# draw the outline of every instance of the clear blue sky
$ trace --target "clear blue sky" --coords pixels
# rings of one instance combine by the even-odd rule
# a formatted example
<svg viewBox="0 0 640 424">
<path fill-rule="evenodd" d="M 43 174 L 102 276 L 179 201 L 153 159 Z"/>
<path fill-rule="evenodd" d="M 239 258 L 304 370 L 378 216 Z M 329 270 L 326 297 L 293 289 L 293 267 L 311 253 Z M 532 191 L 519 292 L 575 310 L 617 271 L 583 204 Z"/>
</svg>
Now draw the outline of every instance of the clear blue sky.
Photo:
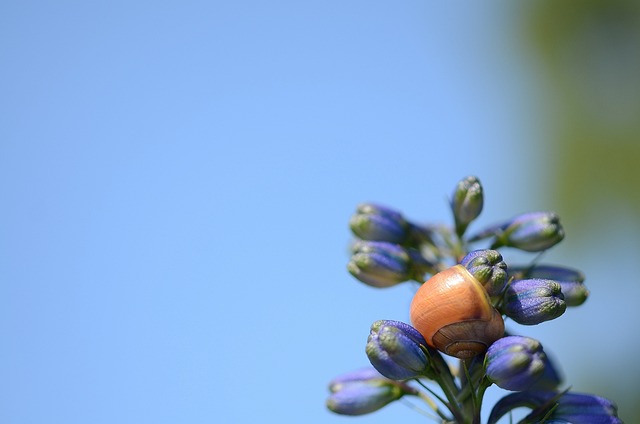
<svg viewBox="0 0 640 424">
<path fill-rule="evenodd" d="M 383 292 L 363 286 L 346 274 L 347 220 L 358 202 L 372 200 L 400 208 L 412 219 L 448 220 L 446 201 L 456 180 L 468 174 L 479 175 L 488 194 L 485 223 L 533 208 L 550 208 L 530 197 L 542 188 L 531 184 L 536 162 L 535 91 L 530 87 L 526 64 L 511 60 L 519 54 L 506 34 L 514 23 L 505 4 L 365 1 L 231 1 L 180 1 L 42 2 L 6 1 L 0 5 L 0 307 L 0 422 L 17 424 L 144 423 L 256 423 L 274 418 L 287 423 L 354 422 L 325 411 L 326 383 L 337 374 L 365 365 L 364 345 L 370 323 L 381 318 L 406 320 L 410 289 L 404 286 Z M 361 421 L 369 423 L 387 422 L 392 417 L 414 423 L 425 420 L 400 404 Z"/>
</svg>

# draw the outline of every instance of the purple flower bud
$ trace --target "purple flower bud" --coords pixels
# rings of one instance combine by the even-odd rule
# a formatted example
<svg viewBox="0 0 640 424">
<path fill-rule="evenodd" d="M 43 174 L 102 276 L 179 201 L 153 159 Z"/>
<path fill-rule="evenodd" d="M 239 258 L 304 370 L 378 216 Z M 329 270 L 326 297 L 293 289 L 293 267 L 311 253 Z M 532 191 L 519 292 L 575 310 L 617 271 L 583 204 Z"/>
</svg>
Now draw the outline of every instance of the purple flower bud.
<svg viewBox="0 0 640 424">
<path fill-rule="evenodd" d="M 399 321 L 379 320 L 372 324 L 366 347 L 366 352 L 372 365 L 384 376 L 393 380 L 403 380 L 415 378 L 429 374 L 430 370 L 429 358 L 425 352 L 427 345 L 425 339 L 416 329 L 409 325 Z"/>
<path fill-rule="evenodd" d="M 567 393 L 558 400 L 558 406 L 551 415 L 551 418 L 565 420 L 571 423 L 623 423 L 617 416 L 617 405 L 613 402 L 605 398 L 591 394 L 571 393 Z"/>
<path fill-rule="evenodd" d="M 544 370 L 542 376 L 529 388 L 532 390 L 553 390 L 557 389 L 562 382 L 562 376 L 557 368 L 545 352 L 544 363 Z"/>
<path fill-rule="evenodd" d="M 495 341 L 488 349 L 485 358 L 486 375 L 489 379 L 500 387 L 507 390 L 520 391 L 529 389 L 542 377 L 546 362 L 546 358 L 541 345 L 537 340 L 531 338 L 519 336 L 508 336 Z"/>
<path fill-rule="evenodd" d="M 347 267 L 350 273 L 363 282 L 375 287 L 389 287 L 404 281 L 413 280 L 424 281 L 425 273 L 436 273 L 434 266 L 415 249 L 386 242 L 368 241 L 358 241 L 352 245 L 353 254 Z"/>
<path fill-rule="evenodd" d="M 458 182 L 452 197 L 451 206 L 453 212 L 457 234 L 461 236 L 472 221 L 478 217 L 482 210 L 483 206 L 483 189 L 481 184 L 477 177 L 473 176 L 469 176 Z"/>
<path fill-rule="evenodd" d="M 381 408 L 407 394 L 415 394 L 415 390 L 408 386 L 397 383 L 385 378 L 372 368 L 367 368 L 340 376 L 330 382 L 329 389 L 331 393 L 326 402 L 327 408 L 336 413 L 344 415 L 361 415 L 373 412 Z"/>
<path fill-rule="evenodd" d="M 471 252 L 464 257 L 460 263 L 467 268 L 472 275 L 482 284 L 490 296 L 499 296 L 504 289 L 507 279 L 507 266 L 499 252 L 494 250 L 477 250 Z"/>
<path fill-rule="evenodd" d="M 392 286 L 404 281 L 412 279 L 412 269 L 411 257 L 407 251 L 401 246 L 385 242 L 379 242 L 361 241 L 354 244 L 353 249 L 353 254 L 347 266 L 348 271 L 355 277 L 361 281 L 371 286 L 380 288 Z"/>
<path fill-rule="evenodd" d="M 515 408 L 526 407 L 533 409 L 532 413 L 526 418 L 526 422 L 538 422 L 545 418 L 545 423 L 557 422 L 580 423 L 600 423 L 623 424 L 617 415 L 617 406 L 612 401 L 595 395 L 569 392 L 564 394 L 553 391 L 546 391 L 531 390 L 506 395 L 494 405 L 488 420 L 488 424 L 495 424 L 503 416 Z M 551 415 L 547 416 L 550 411 Z"/>
<path fill-rule="evenodd" d="M 356 212 L 350 219 L 350 227 L 353 233 L 358 237 L 364 240 L 379 241 L 383 241 L 400 244 L 406 241 L 411 232 L 411 224 L 405 220 L 401 213 L 386 207 L 369 203 L 358 205 Z"/>
<path fill-rule="evenodd" d="M 541 279 L 514 280 L 507 288 L 502 309 L 504 313 L 518 323 L 525 325 L 534 325 L 557 318 L 565 312 L 566 306 L 560 284 L 554 281 Z"/>
<path fill-rule="evenodd" d="M 330 381 L 329 386 L 329 390 L 332 392 L 338 391 L 342 385 L 357 382 L 363 382 L 374 379 L 384 379 L 385 377 L 380 374 L 375 368 L 369 367 L 365 367 L 360 369 L 352 371 L 342 374 Z"/>
<path fill-rule="evenodd" d="M 536 252 L 543 251 L 553 246 L 559 242 L 564 238 L 564 231 L 559 221 L 559 217 L 555 213 L 549 212 L 533 212 L 521 215 L 514 218 L 509 222 L 501 227 L 492 246 L 493 249 L 503 246 L 513 247 L 530 252 Z"/>
<path fill-rule="evenodd" d="M 574 269 L 560 266 L 540 264 L 530 266 L 509 266 L 509 275 L 512 276 L 516 279 L 523 279 L 534 278 L 547 279 L 556 281 L 577 282 L 583 282 L 585 278 L 583 273 Z"/>
<path fill-rule="evenodd" d="M 556 281 L 560 284 L 562 293 L 564 297 L 565 302 L 568 307 L 573 307 L 578 306 L 584 303 L 589 296 L 589 292 L 583 283 L 580 282 Z"/>
<path fill-rule="evenodd" d="M 548 265 L 535 265 L 530 267 L 524 267 L 522 266 L 509 268 L 509 275 L 516 279 L 537 278 L 554 280 L 560 284 L 566 305 L 569 307 L 578 306 L 585 302 L 589 295 L 589 291 L 583 283 L 585 278 L 583 273 L 577 270 L 560 266 Z"/>
<path fill-rule="evenodd" d="M 410 279 L 409 272 L 409 256 L 405 249 L 400 246 L 394 244 L 383 242 L 359 242 L 354 245 L 354 252 L 347 266 L 349 272 L 355 277 L 365 283 L 375 287 L 389 287 L 399 283 Z"/>
</svg>

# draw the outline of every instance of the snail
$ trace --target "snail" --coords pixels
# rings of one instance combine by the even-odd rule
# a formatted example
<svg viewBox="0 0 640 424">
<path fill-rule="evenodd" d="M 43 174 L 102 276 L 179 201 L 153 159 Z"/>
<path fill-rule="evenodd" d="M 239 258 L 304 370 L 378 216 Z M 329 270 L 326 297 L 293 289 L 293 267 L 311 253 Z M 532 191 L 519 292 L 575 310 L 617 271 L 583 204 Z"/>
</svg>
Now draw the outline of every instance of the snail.
<svg viewBox="0 0 640 424">
<path fill-rule="evenodd" d="M 428 345 L 452 356 L 465 359 L 485 352 L 490 344 L 504 336 L 504 323 L 501 314 L 494 308 L 484 287 L 463 265 L 456 265 L 434 275 L 419 288 L 412 301 L 410 308 L 410 318 L 413 325 L 424 337 Z"/>
</svg>

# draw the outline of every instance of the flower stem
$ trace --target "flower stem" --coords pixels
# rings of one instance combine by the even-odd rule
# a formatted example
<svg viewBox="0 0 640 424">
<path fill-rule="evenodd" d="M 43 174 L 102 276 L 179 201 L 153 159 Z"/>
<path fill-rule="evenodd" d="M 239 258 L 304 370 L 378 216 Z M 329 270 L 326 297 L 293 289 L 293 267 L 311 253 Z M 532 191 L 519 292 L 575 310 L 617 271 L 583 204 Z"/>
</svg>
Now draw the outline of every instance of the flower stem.
<svg viewBox="0 0 640 424">
<path fill-rule="evenodd" d="M 430 397 L 423 392 L 419 391 L 418 390 L 417 395 L 428 404 L 431 409 L 441 418 L 445 421 L 449 421 L 450 419 L 438 406 Z M 417 383 L 434 395 L 441 402 L 446 405 L 446 402 L 438 396 L 420 380 L 416 379 Z"/>
</svg>

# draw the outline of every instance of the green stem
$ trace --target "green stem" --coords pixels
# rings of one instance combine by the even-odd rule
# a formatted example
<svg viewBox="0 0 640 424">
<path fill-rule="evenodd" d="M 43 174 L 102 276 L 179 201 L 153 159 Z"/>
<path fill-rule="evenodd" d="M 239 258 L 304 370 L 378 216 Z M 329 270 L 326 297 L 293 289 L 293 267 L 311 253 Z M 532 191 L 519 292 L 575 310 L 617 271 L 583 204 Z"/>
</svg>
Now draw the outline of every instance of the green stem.
<svg viewBox="0 0 640 424">
<path fill-rule="evenodd" d="M 417 391 L 417 396 L 424 400 L 435 413 L 441 418 L 445 421 L 449 421 L 450 419 L 438 406 L 430 397 L 423 392 Z M 446 405 L 446 402 L 438 396 L 420 380 L 416 379 L 417 383 L 434 395 L 441 402 Z"/>
<path fill-rule="evenodd" d="M 457 234 L 448 227 L 442 227 L 442 236 L 445 243 L 449 251 L 450 256 L 454 259 L 456 263 L 459 263 L 462 258 L 467 254 L 465 244 L 461 236 Z"/>
<path fill-rule="evenodd" d="M 486 390 L 492 383 L 485 377 L 484 370 L 482 363 L 478 362 L 478 358 L 462 359 L 460 364 L 461 372 L 460 370 L 461 389 L 459 393 L 458 400 L 462 407 L 468 424 L 480 424 L 480 413 L 484 394 Z"/>
<path fill-rule="evenodd" d="M 481 381 L 479 385 L 476 398 L 477 400 L 477 405 L 475 411 L 473 424 L 480 424 L 481 414 L 482 402 L 484 394 L 488 387 L 489 387 L 493 384 L 484 376 Z"/>
<path fill-rule="evenodd" d="M 432 359 L 434 374 L 432 378 L 436 381 L 442 390 L 447 400 L 445 404 L 451 412 L 458 423 L 465 423 L 465 415 L 460 407 L 457 397 L 460 391 L 459 387 L 456 384 L 448 364 L 438 353 L 432 357 Z"/>
<path fill-rule="evenodd" d="M 421 380 L 417 379 L 415 380 L 426 390 L 432 395 L 439 401 L 444 405 L 448 405 L 446 400 L 444 399 L 430 388 L 424 384 Z"/>
<path fill-rule="evenodd" d="M 465 423 L 464 414 L 460 407 L 456 398 L 457 388 L 454 383 L 453 387 L 447 380 L 437 377 L 436 381 L 442 389 L 444 394 L 448 401 L 446 405 L 449 409 L 458 423 Z"/>
</svg>

